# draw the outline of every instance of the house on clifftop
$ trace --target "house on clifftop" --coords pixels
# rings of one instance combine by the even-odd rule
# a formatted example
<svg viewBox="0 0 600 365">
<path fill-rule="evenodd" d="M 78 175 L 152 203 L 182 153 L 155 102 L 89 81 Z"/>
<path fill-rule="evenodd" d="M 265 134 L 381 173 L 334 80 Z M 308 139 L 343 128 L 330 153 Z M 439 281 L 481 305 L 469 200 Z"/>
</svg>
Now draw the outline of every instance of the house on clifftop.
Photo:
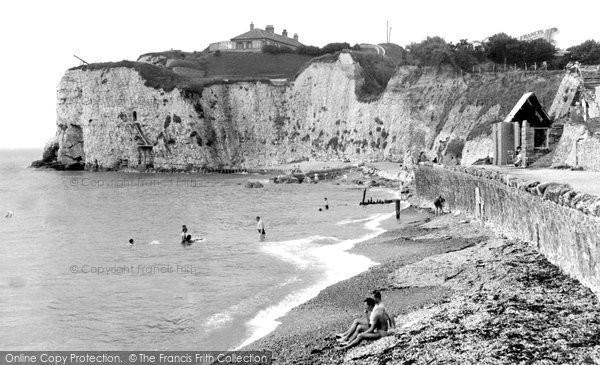
<svg viewBox="0 0 600 365">
<path fill-rule="evenodd" d="M 255 28 L 253 23 L 251 23 L 249 31 L 233 38 L 229 41 L 216 42 L 209 45 L 209 52 L 222 51 L 261 52 L 263 46 L 268 45 L 279 47 L 286 47 L 294 50 L 303 45 L 303 44 L 298 41 L 298 34 L 294 33 L 293 38 L 288 37 L 288 33 L 286 29 L 284 29 L 281 35 L 275 33 L 274 25 L 267 25 L 265 30 L 257 28 Z"/>
</svg>

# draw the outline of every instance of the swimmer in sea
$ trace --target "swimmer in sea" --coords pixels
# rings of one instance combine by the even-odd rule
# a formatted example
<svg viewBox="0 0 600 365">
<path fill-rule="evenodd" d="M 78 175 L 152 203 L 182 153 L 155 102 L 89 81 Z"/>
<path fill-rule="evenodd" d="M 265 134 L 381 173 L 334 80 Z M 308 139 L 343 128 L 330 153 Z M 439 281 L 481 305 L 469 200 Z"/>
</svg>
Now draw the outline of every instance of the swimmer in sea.
<svg viewBox="0 0 600 365">
<path fill-rule="evenodd" d="M 187 235 L 188 230 L 186 226 L 184 225 L 183 225 L 181 237 L 181 243 L 183 244 L 188 242 L 188 233 Z"/>
</svg>

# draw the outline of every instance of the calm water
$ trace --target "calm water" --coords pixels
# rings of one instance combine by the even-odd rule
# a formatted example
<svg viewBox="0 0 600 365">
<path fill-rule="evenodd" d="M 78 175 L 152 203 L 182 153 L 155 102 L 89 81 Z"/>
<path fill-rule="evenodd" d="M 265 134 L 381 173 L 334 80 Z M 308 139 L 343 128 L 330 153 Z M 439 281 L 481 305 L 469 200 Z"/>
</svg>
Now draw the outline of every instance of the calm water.
<svg viewBox="0 0 600 365">
<path fill-rule="evenodd" d="M 384 232 L 378 224 L 393 214 L 393 206 L 358 207 L 362 189 L 331 184 L 267 185 L 262 189 L 245 189 L 242 184 L 249 178 L 267 179 L 262 176 L 62 172 L 26 168 L 42 151 L 0 151 L 0 213 L 14 212 L 13 218 L 0 218 L 0 348 L 6 350 L 119 350 L 232 349 L 260 338 L 276 327 L 278 319 L 295 306 L 313 297 L 325 287 L 363 271 L 375 263 L 365 257 L 345 252 L 356 243 Z M 181 225 L 186 224 L 193 234 L 207 239 L 184 249 L 179 243 Z M 267 240 L 260 243 L 255 228 L 257 214 L 264 218 Z M 374 198 L 389 198 L 392 194 L 385 190 L 371 190 Z M 318 212 L 324 197 L 329 197 L 330 211 Z M 128 247 L 128 238 L 135 238 L 136 246 Z"/>
</svg>

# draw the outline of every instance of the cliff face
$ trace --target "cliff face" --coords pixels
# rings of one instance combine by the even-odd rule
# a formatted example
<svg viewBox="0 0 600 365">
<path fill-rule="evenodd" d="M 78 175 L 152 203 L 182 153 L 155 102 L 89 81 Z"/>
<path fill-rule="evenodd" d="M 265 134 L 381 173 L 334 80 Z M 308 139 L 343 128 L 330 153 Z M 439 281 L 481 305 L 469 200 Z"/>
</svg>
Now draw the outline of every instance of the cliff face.
<svg viewBox="0 0 600 365">
<path fill-rule="evenodd" d="M 445 163 L 459 162 L 468 164 L 492 154 L 489 124 L 504 117 L 524 92 L 533 90 L 544 104 L 551 105 L 563 74 L 510 74 L 462 76 L 453 73 L 429 72 L 413 67 L 399 68 L 378 100 L 368 103 L 359 101 L 355 91 L 363 81 L 364 70 L 347 54 L 342 53 L 335 62 L 314 62 L 301 72 L 292 84 L 279 86 L 263 82 L 241 82 L 208 86 L 200 91 L 186 91 L 175 88 L 169 92 L 145 86 L 145 81 L 133 68 L 119 67 L 86 71 L 79 69 L 69 70 L 62 79 L 58 91 L 57 118 L 58 162 L 67 165 L 79 161 L 89 167 L 112 168 L 199 169 L 203 167 L 231 166 L 240 167 L 264 167 L 301 160 L 397 161 L 407 163 L 414 162 L 421 155 L 431 159 L 442 153 Z"/>
</svg>

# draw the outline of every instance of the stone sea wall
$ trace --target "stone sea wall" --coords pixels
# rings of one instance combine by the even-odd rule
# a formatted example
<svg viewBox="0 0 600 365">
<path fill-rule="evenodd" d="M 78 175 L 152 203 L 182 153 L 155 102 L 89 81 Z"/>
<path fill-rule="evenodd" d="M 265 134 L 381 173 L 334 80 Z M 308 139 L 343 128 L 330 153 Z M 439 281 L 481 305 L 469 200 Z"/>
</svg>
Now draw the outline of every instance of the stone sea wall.
<svg viewBox="0 0 600 365">
<path fill-rule="evenodd" d="M 424 158 L 431 160 L 442 155 L 445 163 L 471 163 L 492 154 L 490 123 L 502 119 L 525 92 L 534 91 L 545 105 L 552 103 L 563 75 L 551 72 L 533 73 L 463 75 L 451 72 L 410 67 L 399 68 L 379 98 L 370 102 L 358 101 L 356 90 L 364 80 L 364 70 L 347 54 L 342 53 L 335 62 L 313 62 L 288 85 L 274 85 L 268 82 L 243 82 L 215 84 L 192 92 L 175 88 L 170 91 L 150 87 L 135 69 L 124 67 L 68 70 L 60 82 L 57 98 L 57 160 L 64 165 L 79 163 L 89 168 L 116 169 L 197 170 L 208 167 L 259 168 L 300 161 L 345 161 L 360 162 L 393 161 L 409 164 Z"/>
<path fill-rule="evenodd" d="M 574 191 L 567 185 L 552 183 L 526 182 L 495 171 L 476 168 L 448 167 L 421 164 L 415 171 L 416 192 L 423 197 L 432 199 L 441 194 L 451 208 L 476 214 L 476 187 L 482 202 L 482 219 L 510 238 L 516 238 L 530 242 L 553 263 L 593 290 L 596 294 L 600 294 L 600 197 Z"/>
</svg>

